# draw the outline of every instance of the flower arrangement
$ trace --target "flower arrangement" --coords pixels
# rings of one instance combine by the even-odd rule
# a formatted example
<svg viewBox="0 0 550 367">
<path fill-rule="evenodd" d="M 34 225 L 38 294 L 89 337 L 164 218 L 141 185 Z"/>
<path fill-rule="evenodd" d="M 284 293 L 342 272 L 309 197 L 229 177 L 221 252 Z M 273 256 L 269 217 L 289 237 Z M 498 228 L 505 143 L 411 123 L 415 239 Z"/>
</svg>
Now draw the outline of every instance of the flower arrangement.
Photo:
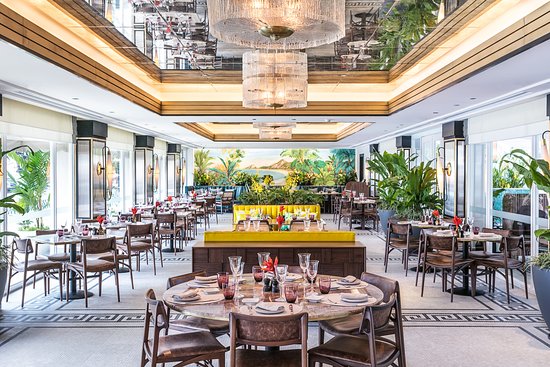
<svg viewBox="0 0 550 367">
<path fill-rule="evenodd" d="M 440 214 L 439 210 L 435 209 L 434 211 L 433 209 L 432 216 L 435 218 L 439 218 Z"/>
<path fill-rule="evenodd" d="M 280 231 L 283 223 L 284 223 L 285 219 L 283 215 L 283 214 L 285 207 L 286 206 L 282 205 L 279 208 L 279 213 L 276 219 L 277 221 L 278 227 Z"/>
<path fill-rule="evenodd" d="M 275 269 L 278 264 L 278 258 L 277 256 L 273 262 L 273 259 L 270 257 L 268 257 L 268 259 L 262 263 L 262 267 L 261 265 L 262 270 L 266 272 L 270 271 L 275 272 Z"/>
<path fill-rule="evenodd" d="M 99 215 L 98 215 L 96 219 L 96 220 L 99 224 L 101 226 L 105 220 L 105 218 L 103 216 Z"/>
<path fill-rule="evenodd" d="M 173 197 L 172 196 L 168 196 L 166 200 L 167 201 L 171 203 L 173 201 Z"/>
<path fill-rule="evenodd" d="M 132 222 L 135 223 L 136 221 L 137 209 L 138 208 L 134 207 L 131 209 L 132 217 Z"/>
<path fill-rule="evenodd" d="M 453 223 L 457 228 L 462 226 L 463 222 L 463 219 L 456 216 L 454 216 L 453 221 Z"/>
<path fill-rule="evenodd" d="M 160 201 L 156 201 L 155 203 L 155 207 L 157 207 L 157 208 L 161 206 L 161 205 Z"/>
</svg>

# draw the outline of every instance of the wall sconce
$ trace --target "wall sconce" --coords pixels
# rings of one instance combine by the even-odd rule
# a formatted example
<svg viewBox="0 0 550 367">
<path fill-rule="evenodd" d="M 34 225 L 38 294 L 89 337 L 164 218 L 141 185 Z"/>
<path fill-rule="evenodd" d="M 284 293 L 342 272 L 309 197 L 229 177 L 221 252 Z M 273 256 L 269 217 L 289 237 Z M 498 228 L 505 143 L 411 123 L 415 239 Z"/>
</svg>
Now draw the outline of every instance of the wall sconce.
<svg viewBox="0 0 550 367">
<path fill-rule="evenodd" d="M 443 195 L 444 189 L 444 175 L 450 177 L 452 172 L 452 167 L 450 162 L 444 167 L 444 158 L 440 151 L 445 149 L 443 147 L 439 147 L 437 150 L 436 168 L 437 174 L 438 191 Z"/>
<path fill-rule="evenodd" d="M 149 165 L 147 169 L 148 176 L 149 175 L 153 174 L 154 182 L 154 191 L 158 190 L 159 187 L 160 171 L 159 156 L 155 153 L 153 156 L 153 166 Z"/>
<path fill-rule="evenodd" d="M 546 130 L 542 135 L 542 149 L 543 159 L 550 164 L 550 159 L 549 144 L 547 136 L 545 139 L 545 135 L 548 134 L 550 134 L 550 130 Z"/>
<path fill-rule="evenodd" d="M 99 177 L 105 172 L 104 184 L 104 188 L 103 192 L 105 200 L 110 200 L 112 196 L 113 178 L 113 170 L 112 157 L 110 149 L 105 145 L 102 149 L 103 165 L 101 161 L 97 163 L 96 172 Z"/>
</svg>

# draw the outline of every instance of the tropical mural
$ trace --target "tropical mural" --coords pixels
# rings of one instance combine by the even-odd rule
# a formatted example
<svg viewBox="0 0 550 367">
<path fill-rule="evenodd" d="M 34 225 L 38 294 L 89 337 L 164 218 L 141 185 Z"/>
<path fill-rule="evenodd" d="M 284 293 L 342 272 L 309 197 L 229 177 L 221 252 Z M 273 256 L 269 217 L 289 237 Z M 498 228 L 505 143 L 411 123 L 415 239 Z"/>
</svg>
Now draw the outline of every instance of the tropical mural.
<svg viewBox="0 0 550 367">
<path fill-rule="evenodd" d="M 215 149 L 203 149 L 194 151 L 194 185 L 225 185 L 248 186 L 258 182 L 270 185 L 343 185 L 348 182 L 356 179 L 355 162 L 355 149 Z"/>
</svg>

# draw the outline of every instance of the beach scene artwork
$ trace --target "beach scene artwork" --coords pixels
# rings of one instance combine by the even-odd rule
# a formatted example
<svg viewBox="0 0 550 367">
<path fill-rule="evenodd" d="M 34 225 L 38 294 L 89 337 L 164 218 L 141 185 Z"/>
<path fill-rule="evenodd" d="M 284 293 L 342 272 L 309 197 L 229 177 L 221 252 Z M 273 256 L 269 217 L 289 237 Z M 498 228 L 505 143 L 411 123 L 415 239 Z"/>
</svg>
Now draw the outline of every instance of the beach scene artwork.
<svg viewBox="0 0 550 367">
<path fill-rule="evenodd" d="M 347 149 L 213 149 L 205 150 L 195 150 L 195 175 L 202 173 L 215 177 L 217 181 L 223 180 L 226 185 L 240 172 L 261 177 L 268 175 L 273 176 L 273 185 L 284 185 L 288 174 L 293 171 L 317 174 L 320 178 L 324 175 L 330 177 L 334 172 L 343 170 L 347 171 L 355 169 L 355 150 Z M 216 182 L 217 185 L 223 182 Z"/>
</svg>

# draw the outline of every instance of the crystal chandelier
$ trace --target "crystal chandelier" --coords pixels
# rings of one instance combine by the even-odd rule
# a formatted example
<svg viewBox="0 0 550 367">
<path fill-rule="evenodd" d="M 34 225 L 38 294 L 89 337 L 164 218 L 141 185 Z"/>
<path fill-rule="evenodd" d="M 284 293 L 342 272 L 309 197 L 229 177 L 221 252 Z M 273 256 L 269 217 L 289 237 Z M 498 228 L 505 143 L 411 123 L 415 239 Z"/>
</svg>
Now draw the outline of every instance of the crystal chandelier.
<svg viewBox="0 0 550 367">
<path fill-rule="evenodd" d="M 296 127 L 296 123 L 284 122 L 257 122 L 253 123 L 253 127 L 259 129 L 259 138 L 262 140 L 291 140 L 292 136 L 292 129 Z"/>
<path fill-rule="evenodd" d="M 259 109 L 280 108 L 303 108 L 307 106 L 307 54 L 302 52 L 283 52 L 256 50 L 243 53 L 243 107 Z"/>
<path fill-rule="evenodd" d="M 219 40 L 251 48 L 303 49 L 314 47 L 334 42 L 345 36 L 345 0 L 207 0 L 210 33 Z M 284 42 L 274 42 L 282 39 Z"/>
</svg>

